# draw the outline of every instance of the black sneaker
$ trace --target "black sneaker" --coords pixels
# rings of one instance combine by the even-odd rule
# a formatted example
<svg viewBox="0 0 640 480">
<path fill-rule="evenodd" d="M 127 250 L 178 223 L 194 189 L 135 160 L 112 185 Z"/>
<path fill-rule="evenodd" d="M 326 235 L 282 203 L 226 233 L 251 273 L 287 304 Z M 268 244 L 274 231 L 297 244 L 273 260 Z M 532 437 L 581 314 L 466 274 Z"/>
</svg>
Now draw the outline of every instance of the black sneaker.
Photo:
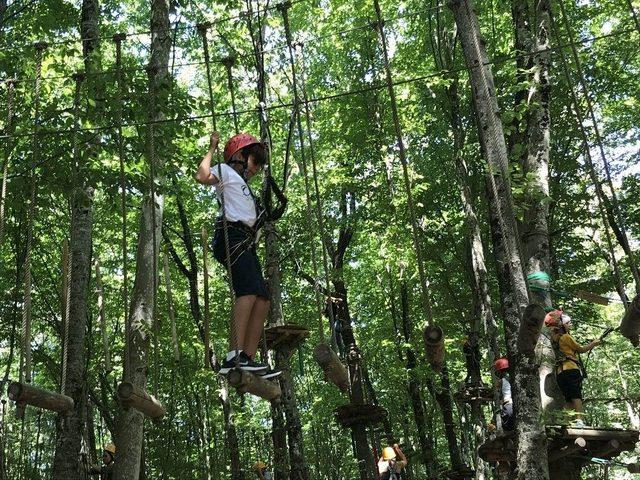
<svg viewBox="0 0 640 480">
<path fill-rule="evenodd" d="M 225 360 L 218 372 L 222 375 L 227 375 L 232 369 L 237 368 L 252 373 L 259 374 L 267 371 L 268 367 L 267 365 L 262 364 L 252 361 L 244 352 L 240 352 L 239 355 L 230 360 Z"/>
<path fill-rule="evenodd" d="M 271 369 L 269 366 L 268 369 L 263 373 L 258 373 L 258 375 L 262 378 L 267 380 L 274 379 L 278 377 L 282 374 L 282 371 L 278 370 Z"/>
</svg>

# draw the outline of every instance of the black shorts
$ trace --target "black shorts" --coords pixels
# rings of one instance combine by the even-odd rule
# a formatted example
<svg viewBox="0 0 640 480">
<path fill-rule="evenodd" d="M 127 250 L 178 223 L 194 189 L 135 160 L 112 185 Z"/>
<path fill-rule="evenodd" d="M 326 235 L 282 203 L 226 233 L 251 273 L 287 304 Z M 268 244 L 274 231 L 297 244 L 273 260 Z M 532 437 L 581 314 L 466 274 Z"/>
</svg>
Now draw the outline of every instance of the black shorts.
<svg viewBox="0 0 640 480">
<path fill-rule="evenodd" d="M 231 264 L 232 285 L 236 297 L 251 295 L 257 295 L 269 299 L 270 295 L 262 273 L 261 267 L 256 253 L 253 235 L 249 228 L 238 228 L 232 225 L 227 226 Z M 215 259 L 227 269 L 227 255 L 225 245 L 224 230 L 221 223 L 217 223 L 213 243 L 213 251 Z"/>
<path fill-rule="evenodd" d="M 582 382 L 583 378 L 580 369 L 571 369 L 569 370 L 564 370 L 557 374 L 557 381 L 561 391 L 565 397 L 566 403 L 576 399 L 582 399 Z"/>
</svg>

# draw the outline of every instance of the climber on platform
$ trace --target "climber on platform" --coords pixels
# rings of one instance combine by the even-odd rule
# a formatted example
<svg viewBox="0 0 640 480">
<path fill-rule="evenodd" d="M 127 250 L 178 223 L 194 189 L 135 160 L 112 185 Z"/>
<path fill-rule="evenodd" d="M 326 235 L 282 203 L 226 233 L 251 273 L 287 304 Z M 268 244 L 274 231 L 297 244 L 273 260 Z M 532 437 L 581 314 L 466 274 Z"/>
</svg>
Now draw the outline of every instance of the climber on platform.
<svg viewBox="0 0 640 480">
<path fill-rule="evenodd" d="M 270 297 L 256 252 L 256 241 L 257 229 L 262 223 L 261 218 L 265 213 L 247 182 L 258 173 L 265 164 L 267 157 L 265 144 L 249 134 L 237 134 L 227 141 L 223 154 L 224 163 L 210 165 L 219 142 L 219 133 L 211 134 L 209 148 L 201 162 L 195 177 L 197 182 L 215 187 L 221 213 L 216 220 L 213 247 L 214 257 L 230 272 L 235 299 L 230 339 L 230 349 L 220 369 L 220 374 L 227 375 L 232 369 L 237 368 L 268 378 L 277 377 L 281 372 L 272 370 L 265 364 L 256 362 L 254 358 L 270 305 Z M 226 230 L 222 215 L 223 210 L 226 218 Z"/>
<path fill-rule="evenodd" d="M 513 408 L 513 404 L 511 386 L 509 379 L 509 360 L 505 357 L 501 357 L 496 360 L 493 365 L 495 374 L 500 382 L 500 392 L 501 408 L 500 415 L 503 431 L 511 431 L 515 429 L 515 420 Z"/>
<path fill-rule="evenodd" d="M 579 354 L 588 352 L 602 343 L 602 339 L 596 339 L 585 345 L 579 345 L 569 333 L 573 326 L 571 318 L 560 310 L 555 310 L 547 314 L 544 321 L 546 327 L 550 328 L 552 344 L 556 355 L 556 376 L 558 384 L 566 402 L 566 409 L 574 411 L 577 417 L 574 426 L 579 427 L 585 426 L 583 418 L 582 383 L 587 374 Z"/>
</svg>

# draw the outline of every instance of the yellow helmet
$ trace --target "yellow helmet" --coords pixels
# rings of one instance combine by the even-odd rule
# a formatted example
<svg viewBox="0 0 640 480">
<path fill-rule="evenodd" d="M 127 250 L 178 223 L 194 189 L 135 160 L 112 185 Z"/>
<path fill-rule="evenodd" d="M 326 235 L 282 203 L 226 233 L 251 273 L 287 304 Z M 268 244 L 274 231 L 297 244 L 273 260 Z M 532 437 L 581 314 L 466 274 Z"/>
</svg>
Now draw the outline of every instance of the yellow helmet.
<svg viewBox="0 0 640 480">
<path fill-rule="evenodd" d="M 261 461 L 257 461 L 253 466 L 253 470 L 256 472 L 259 472 L 267 467 L 265 463 Z"/>
<path fill-rule="evenodd" d="M 393 447 L 385 447 L 382 452 L 382 458 L 385 460 L 392 460 L 396 458 L 396 453 Z"/>
<path fill-rule="evenodd" d="M 104 447 L 104 451 L 108 452 L 113 455 L 115 455 L 116 451 L 116 447 L 114 443 L 109 443 Z"/>
</svg>

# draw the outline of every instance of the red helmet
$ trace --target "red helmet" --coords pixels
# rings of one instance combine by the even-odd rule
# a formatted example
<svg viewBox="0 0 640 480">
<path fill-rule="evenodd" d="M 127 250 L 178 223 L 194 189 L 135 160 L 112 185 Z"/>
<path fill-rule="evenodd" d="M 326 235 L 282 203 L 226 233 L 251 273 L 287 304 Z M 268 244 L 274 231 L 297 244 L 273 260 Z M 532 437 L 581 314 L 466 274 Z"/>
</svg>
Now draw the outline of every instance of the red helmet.
<svg viewBox="0 0 640 480">
<path fill-rule="evenodd" d="M 251 135 L 243 133 L 235 135 L 228 140 L 225 146 L 223 154 L 224 163 L 228 163 L 232 156 L 240 150 L 248 146 L 257 144 L 262 146 L 262 143 L 258 139 Z"/>
<path fill-rule="evenodd" d="M 546 314 L 544 321 L 544 325 L 549 328 L 557 327 L 560 326 L 563 313 L 561 310 L 553 310 Z"/>
<path fill-rule="evenodd" d="M 498 358 L 494 363 L 493 366 L 496 371 L 500 371 L 505 370 L 509 368 L 509 362 L 507 358 L 505 357 L 500 357 L 502 358 Z"/>
</svg>

